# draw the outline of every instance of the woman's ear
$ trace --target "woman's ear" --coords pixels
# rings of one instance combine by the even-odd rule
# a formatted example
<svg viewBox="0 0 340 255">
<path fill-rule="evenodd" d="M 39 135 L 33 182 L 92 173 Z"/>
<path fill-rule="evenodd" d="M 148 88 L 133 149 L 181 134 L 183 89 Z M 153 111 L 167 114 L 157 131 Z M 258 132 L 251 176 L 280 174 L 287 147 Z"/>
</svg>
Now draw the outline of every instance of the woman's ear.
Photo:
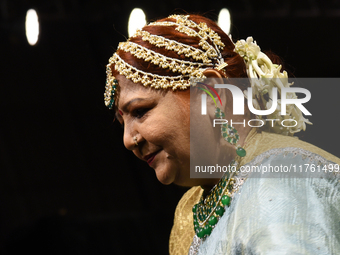
<svg viewBox="0 0 340 255">
<path fill-rule="evenodd" d="M 207 69 L 202 73 L 208 78 L 207 83 L 210 85 L 214 87 L 215 84 L 223 84 L 226 82 L 222 79 L 226 78 L 217 70 L 215 69 Z M 224 106 L 226 106 L 225 105 L 227 101 L 226 89 L 219 89 L 215 88 L 218 93 Z M 226 109 L 222 109 L 225 111 L 226 111 Z"/>
<path fill-rule="evenodd" d="M 216 79 L 211 82 L 214 84 L 222 84 L 224 83 L 223 80 L 224 77 L 222 76 L 220 72 L 214 69 L 207 69 L 202 73 L 209 79 Z"/>
</svg>

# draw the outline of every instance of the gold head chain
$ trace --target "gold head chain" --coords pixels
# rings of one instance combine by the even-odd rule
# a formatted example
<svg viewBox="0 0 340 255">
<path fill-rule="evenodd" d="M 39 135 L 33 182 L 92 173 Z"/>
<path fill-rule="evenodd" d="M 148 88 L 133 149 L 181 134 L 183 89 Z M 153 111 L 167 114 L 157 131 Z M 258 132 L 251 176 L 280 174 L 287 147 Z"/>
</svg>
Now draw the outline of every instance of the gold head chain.
<svg viewBox="0 0 340 255">
<path fill-rule="evenodd" d="M 151 73 L 140 70 L 126 62 L 116 53 L 110 58 L 107 67 L 107 73 L 106 90 L 104 95 L 105 105 L 111 109 L 114 104 L 118 82 L 112 74 L 111 65 L 114 64 L 114 68 L 120 74 L 131 80 L 135 83 L 140 83 L 145 86 L 149 86 L 156 89 L 186 89 L 195 82 L 201 81 L 206 78 L 203 74 L 204 70 L 210 68 L 214 68 L 220 70 L 226 67 L 227 65 L 222 56 L 221 51 L 225 47 L 219 35 L 204 23 L 197 24 L 193 21 L 188 19 L 190 15 L 172 15 L 168 17 L 176 20 L 176 22 L 168 21 L 154 22 L 149 24 L 149 26 L 174 26 L 176 30 L 189 36 L 198 37 L 201 49 L 172 40 L 159 35 L 153 35 L 147 31 L 139 30 L 131 37 L 140 37 L 145 41 L 157 47 L 173 51 L 180 55 L 193 58 L 196 62 L 187 61 L 179 59 L 168 57 L 149 49 L 130 41 L 120 43 L 117 50 L 121 50 L 129 53 L 135 57 L 151 63 L 163 69 L 168 69 L 174 73 L 179 74 L 174 76 L 164 76 Z"/>
</svg>

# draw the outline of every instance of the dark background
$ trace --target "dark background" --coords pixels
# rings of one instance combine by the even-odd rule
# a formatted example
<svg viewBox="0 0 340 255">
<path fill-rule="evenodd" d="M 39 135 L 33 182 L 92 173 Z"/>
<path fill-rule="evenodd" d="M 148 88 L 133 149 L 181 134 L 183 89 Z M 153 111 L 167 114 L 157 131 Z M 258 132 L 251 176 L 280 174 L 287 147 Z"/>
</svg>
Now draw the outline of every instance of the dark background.
<svg viewBox="0 0 340 255">
<path fill-rule="evenodd" d="M 152 169 L 140 162 L 124 148 L 122 141 L 122 130 L 117 123 L 113 123 L 113 114 L 105 108 L 103 101 L 105 78 L 105 66 L 119 41 L 126 41 L 128 16 L 134 7 L 143 8 L 150 21 L 175 13 L 192 12 L 204 14 L 215 20 L 221 7 L 228 7 L 232 16 L 232 33 L 234 41 L 252 35 L 263 50 L 271 50 L 283 58 L 292 74 L 297 77 L 339 77 L 339 50 L 340 0 L 310 0 L 288 1 L 268 0 L 180 1 L 176 0 L 158 1 L 123 1 L 57 0 L 50 1 L 0 0 L 0 51 L 1 56 L 0 87 L 0 254 L 15 254 L 39 253 L 48 254 L 168 254 L 168 239 L 176 204 L 186 189 L 174 186 L 163 186 L 158 182 Z M 313 115 L 310 119 L 314 124 L 299 136 L 304 139 L 340 157 L 338 129 L 339 94 L 340 90 L 336 84 L 331 86 L 321 85 L 317 86 L 304 86 L 312 92 L 312 101 L 306 106 Z M 26 11 L 31 8 L 37 9 L 40 22 L 40 38 L 36 47 L 29 46 L 25 38 L 24 23 Z"/>
</svg>

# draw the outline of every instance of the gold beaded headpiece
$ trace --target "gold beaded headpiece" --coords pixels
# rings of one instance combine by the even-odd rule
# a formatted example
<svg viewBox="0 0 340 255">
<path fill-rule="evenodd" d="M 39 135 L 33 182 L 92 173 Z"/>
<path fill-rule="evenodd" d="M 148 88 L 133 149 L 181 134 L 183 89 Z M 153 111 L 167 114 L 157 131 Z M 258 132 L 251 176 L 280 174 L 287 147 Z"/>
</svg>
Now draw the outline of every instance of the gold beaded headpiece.
<svg viewBox="0 0 340 255">
<path fill-rule="evenodd" d="M 105 97 L 105 103 L 110 109 L 113 107 L 116 93 L 117 83 L 111 71 L 111 65 L 114 64 L 114 68 L 120 74 L 131 80 L 135 83 L 140 83 L 145 86 L 149 86 L 156 89 L 187 89 L 191 84 L 206 78 L 202 73 L 209 68 L 213 68 L 220 70 L 226 67 L 227 65 L 222 56 L 221 52 L 225 46 L 221 40 L 220 36 L 203 22 L 198 24 L 193 21 L 188 19 L 189 15 L 172 15 L 168 17 L 177 21 L 163 21 L 150 23 L 149 26 L 174 26 L 176 30 L 189 36 L 199 38 L 199 46 L 202 48 L 196 48 L 158 35 L 154 35 L 145 30 L 139 30 L 131 37 L 140 37 L 145 41 L 157 47 L 161 47 L 175 52 L 179 55 L 192 58 L 194 62 L 168 57 L 130 41 L 120 43 L 117 49 L 131 54 L 135 57 L 158 66 L 163 69 L 168 69 L 174 73 L 179 74 L 174 76 L 164 76 L 151 73 L 140 70 L 126 62 L 116 53 L 110 58 L 107 67 L 107 77 Z"/>
<path fill-rule="evenodd" d="M 213 68 L 220 71 L 224 69 L 228 64 L 224 60 L 221 53 L 225 46 L 219 35 L 204 22 L 198 24 L 189 19 L 190 15 L 172 15 L 168 17 L 176 21 L 160 21 L 151 23 L 147 26 L 173 26 L 179 32 L 199 39 L 200 49 L 159 35 L 154 35 L 147 31 L 139 30 L 131 37 L 141 37 L 141 39 L 156 47 L 168 50 L 194 60 L 190 61 L 168 57 L 130 41 L 120 43 L 118 49 L 159 67 L 163 69 L 167 69 L 178 75 L 172 76 L 165 76 L 151 73 L 140 70 L 126 62 L 116 53 L 110 58 L 107 67 L 107 73 L 106 90 L 104 95 L 106 106 L 111 109 L 114 105 L 118 82 L 112 74 L 111 67 L 113 63 L 116 71 L 134 82 L 157 89 L 187 89 L 190 85 L 194 85 L 198 82 L 206 78 L 202 73 L 209 68 Z M 271 108 L 271 101 L 265 98 L 271 98 L 272 87 L 276 87 L 280 95 L 282 87 L 288 87 L 292 85 L 288 80 L 288 76 L 286 71 L 281 71 L 281 66 L 272 63 L 266 54 L 262 52 L 251 36 L 244 40 L 240 40 L 236 42 L 234 51 L 240 55 L 244 60 L 247 72 L 255 98 L 253 101 L 254 107 L 259 110 L 261 109 L 260 104 L 266 109 Z M 289 118 L 296 120 L 299 125 L 283 129 L 279 126 L 273 126 L 267 131 L 289 135 L 306 129 L 306 124 L 311 124 L 308 119 L 304 118 L 300 109 L 290 105 L 287 110 Z M 270 118 L 282 120 L 288 116 L 281 116 L 277 108 Z M 289 98 L 297 98 L 296 93 L 289 93 Z"/>
</svg>

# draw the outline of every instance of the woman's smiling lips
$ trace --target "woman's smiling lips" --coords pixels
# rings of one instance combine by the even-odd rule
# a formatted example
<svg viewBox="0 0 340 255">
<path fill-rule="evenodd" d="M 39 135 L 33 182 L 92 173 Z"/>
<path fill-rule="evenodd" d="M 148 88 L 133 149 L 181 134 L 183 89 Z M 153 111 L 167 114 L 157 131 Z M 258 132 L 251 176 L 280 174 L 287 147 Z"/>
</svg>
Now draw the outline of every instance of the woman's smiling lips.
<svg viewBox="0 0 340 255">
<path fill-rule="evenodd" d="M 147 155 L 143 158 L 150 166 L 154 160 L 155 156 L 161 151 L 159 150 L 155 152 Z"/>
</svg>

